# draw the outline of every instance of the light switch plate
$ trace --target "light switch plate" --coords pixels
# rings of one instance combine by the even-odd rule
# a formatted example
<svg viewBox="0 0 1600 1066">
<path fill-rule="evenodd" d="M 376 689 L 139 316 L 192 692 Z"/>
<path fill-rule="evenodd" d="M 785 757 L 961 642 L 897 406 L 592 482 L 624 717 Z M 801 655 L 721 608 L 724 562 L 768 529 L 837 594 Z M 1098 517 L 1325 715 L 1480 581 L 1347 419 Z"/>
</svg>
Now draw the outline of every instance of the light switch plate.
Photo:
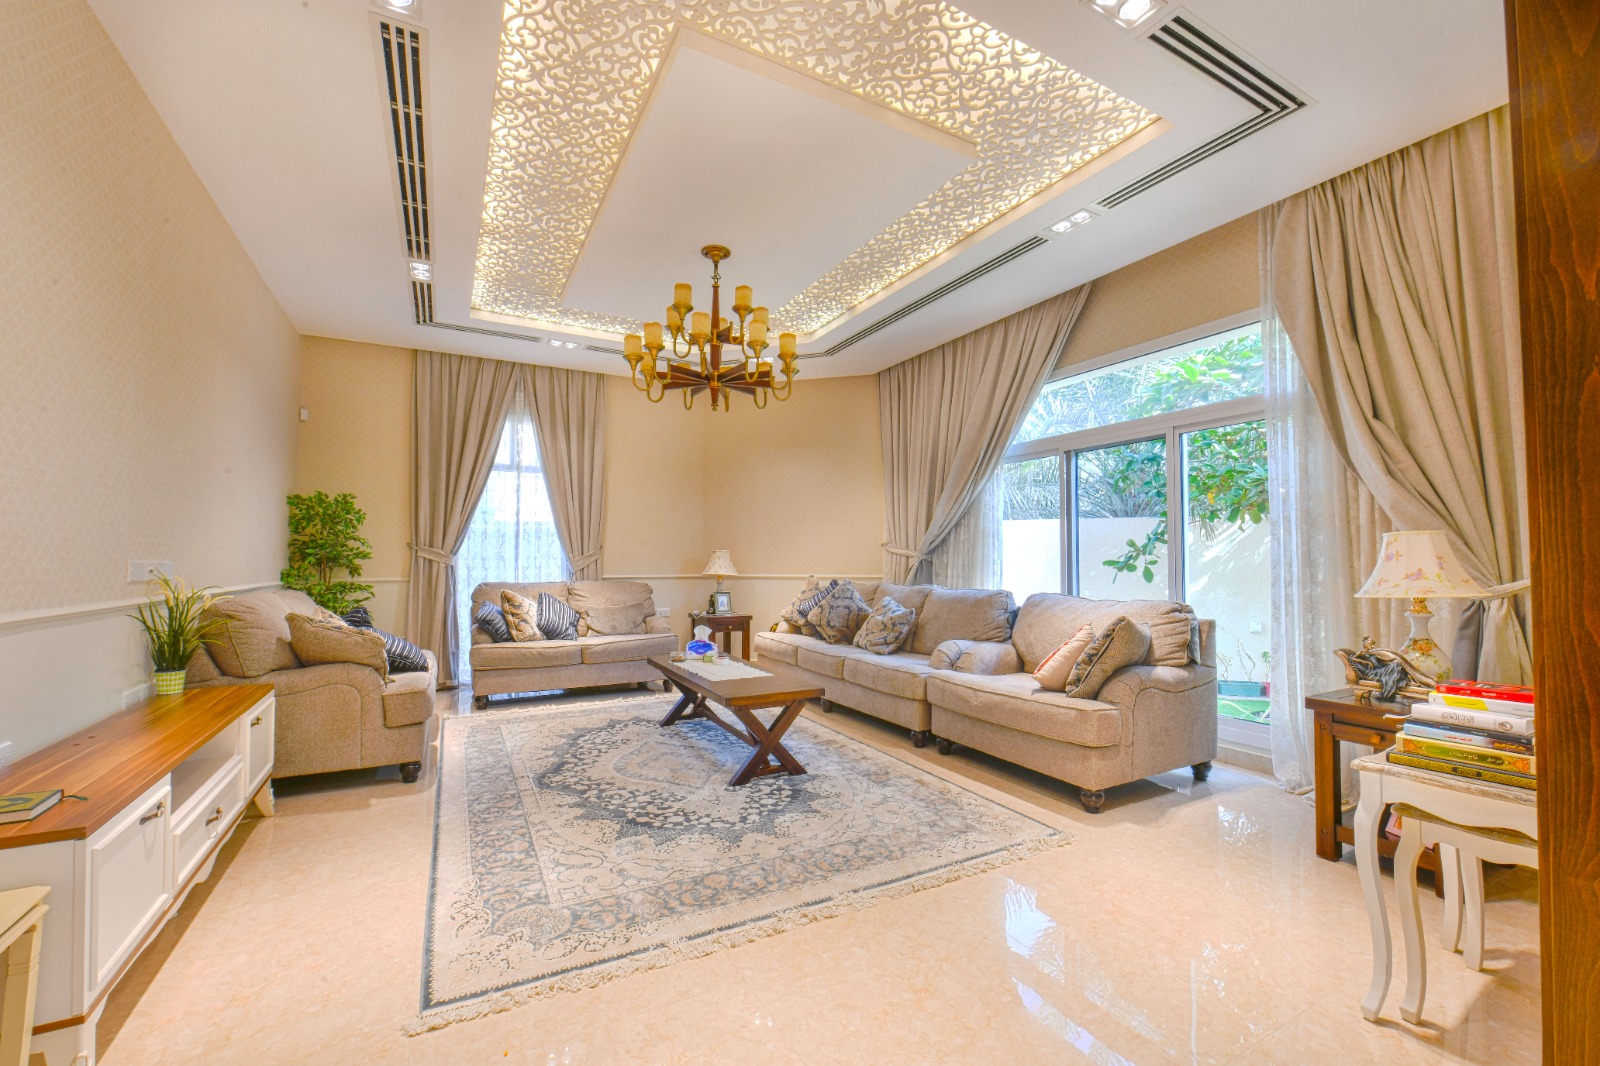
<svg viewBox="0 0 1600 1066">
<path fill-rule="evenodd" d="M 0 742 L 0 771 L 4 771 L 10 767 L 13 761 L 13 746 L 10 740 Z"/>
<path fill-rule="evenodd" d="M 122 697 L 122 707 L 125 709 L 136 705 L 149 697 L 149 683 L 144 683 L 125 690 Z"/>
<path fill-rule="evenodd" d="M 128 564 L 128 583 L 142 583 L 153 580 L 162 575 L 172 576 L 175 564 L 169 560 L 130 560 Z"/>
</svg>

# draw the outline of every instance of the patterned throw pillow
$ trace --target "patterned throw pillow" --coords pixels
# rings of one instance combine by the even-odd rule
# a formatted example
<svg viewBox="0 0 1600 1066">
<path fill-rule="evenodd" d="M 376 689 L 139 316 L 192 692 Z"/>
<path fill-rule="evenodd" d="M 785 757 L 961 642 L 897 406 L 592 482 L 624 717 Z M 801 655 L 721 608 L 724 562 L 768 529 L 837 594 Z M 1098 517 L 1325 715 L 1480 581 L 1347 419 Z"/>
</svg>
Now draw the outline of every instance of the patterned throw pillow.
<svg viewBox="0 0 1600 1066">
<path fill-rule="evenodd" d="M 339 619 L 340 624 L 373 632 L 384 640 L 389 673 L 423 672 L 428 669 L 427 660 L 420 647 L 407 639 L 380 629 L 373 624 L 370 613 L 365 606 L 356 606 Z"/>
<path fill-rule="evenodd" d="M 807 622 L 830 644 L 849 644 L 872 610 L 849 581 L 837 582 L 807 614 Z"/>
<path fill-rule="evenodd" d="M 350 624 L 348 618 L 342 618 L 330 610 L 319 605 L 314 605 L 309 616 L 315 620 L 338 625 Z M 363 607 L 356 607 L 352 612 L 359 611 L 364 614 L 367 610 Z"/>
<path fill-rule="evenodd" d="M 891 597 L 882 595 L 852 639 L 855 646 L 882 655 L 887 655 L 899 649 L 910 636 L 915 625 L 916 611 L 902 606 Z"/>
<path fill-rule="evenodd" d="M 1124 616 L 1119 616 L 1108 622 L 1083 652 L 1067 678 L 1063 690 L 1067 697 L 1093 699 L 1107 680 L 1120 669 L 1142 662 L 1149 651 L 1150 639 L 1148 630 Z"/>
<path fill-rule="evenodd" d="M 797 598 L 780 612 L 780 619 L 807 636 L 818 636 L 818 632 L 807 619 L 808 615 L 834 587 L 838 586 L 838 581 L 831 581 L 825 586 L 812 577 L 808 581 Z"/>
<path fill-rule="evenodd" d="M 370 667 L 387 678 L 387 658 L 383 641 L 374 632 L 346 625 L 342 621 L 330 622 L 291 612 L 287 617 L 291 645 L 297 658 L 306 666 L 346 662 Z"/>
<path fill-rule="evenodd" d="M 1096 638 L 1093 624 L 1085 623 L 1077 632 L 1047 657 L 1032 674 L 1043 690 L 1060 692 L 1065 689 L 1068 678 L 1085 651 Z"/>
<path fill-rule="evenodd" d="M 474 623 L 495 642 L 509 642 L 512 638 L 505 614 L 499 606 L 485 602 L 480 602 L 473 616 Z"/>
<path fill-rule="evenodd" d="M 537 623 L 538 603 L 510 590 L 502 590 L 501 595 L 503 615 L 507 624 L 511 640 L 515 642 L 539 641 L 545 639 Z"/>
<path fill-rule="evenodd" d="M 578 628 L 580 617 L 572 607 L 548 593 L 541 593 L 537 599 L 536 622 L 538 629 L 548 640 L 576 640 L 578 636 Z"/>
</svg>

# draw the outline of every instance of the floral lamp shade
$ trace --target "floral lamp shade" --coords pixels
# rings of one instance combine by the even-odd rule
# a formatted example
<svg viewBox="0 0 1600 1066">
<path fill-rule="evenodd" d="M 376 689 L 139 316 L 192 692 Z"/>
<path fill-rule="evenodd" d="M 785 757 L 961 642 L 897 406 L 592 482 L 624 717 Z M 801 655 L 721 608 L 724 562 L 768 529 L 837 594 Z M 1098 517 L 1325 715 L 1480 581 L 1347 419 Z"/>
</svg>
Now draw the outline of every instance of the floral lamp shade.
<svg viewBox="0 0 1600 1066">
<path fill-rule="evenodd" d="M 730 551 L 718 549 L 713 551 L 702 575 L 722 577 L 727 576 L 737 576 L 738 573 L 732 561 Z"/>
<path fill-rule="evenodd" d="M 1378 562 L 1365 584 L 1355 595 L 1361 598 L 1483 598 L 1491 594 L 1467 573 L 1449 545 L 1446 533 L 1440 530 L 1391 532 L 1383 534 Z"/>
</svg>

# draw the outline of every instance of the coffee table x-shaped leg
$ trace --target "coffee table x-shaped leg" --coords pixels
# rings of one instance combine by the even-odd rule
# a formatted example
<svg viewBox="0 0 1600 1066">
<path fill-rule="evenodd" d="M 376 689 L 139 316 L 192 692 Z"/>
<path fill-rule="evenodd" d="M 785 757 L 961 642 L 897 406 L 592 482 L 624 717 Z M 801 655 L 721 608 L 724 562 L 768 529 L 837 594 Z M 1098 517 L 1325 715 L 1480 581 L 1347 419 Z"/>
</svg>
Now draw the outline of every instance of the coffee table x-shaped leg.
<svg viewBox="0 0 1600 1066">
<path fill-rule="evenodd" d="M 755 714 L 755 708 L 737 707 L 727 708 L 739 721 L 743 728 L 724 719 L 709 705 L 706 696 L 678 686 L 682 694 L 678 702 L 659 723 L 663 727 L 692 719 L 703 719 L 714 723 L 754 748 L 754 752 L 729 781 L 730 786 L 739 786 L 757 777 L 781 773 L 800 776 L 807 772 L 800 762 L 782 743 L 783 736 L 804 708 L 805 700 L 794 700 L 784 704 L 770 725 L 764 725 Z"/>
</svg>

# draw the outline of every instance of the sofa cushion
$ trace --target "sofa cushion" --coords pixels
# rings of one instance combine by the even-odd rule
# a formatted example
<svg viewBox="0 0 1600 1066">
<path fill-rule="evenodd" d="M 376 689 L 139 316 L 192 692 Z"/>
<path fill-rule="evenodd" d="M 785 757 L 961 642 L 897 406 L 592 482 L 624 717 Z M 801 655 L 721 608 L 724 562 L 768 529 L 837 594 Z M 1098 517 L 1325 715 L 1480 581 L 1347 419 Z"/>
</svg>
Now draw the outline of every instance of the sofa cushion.
<svg viewBox="0 0 1600 1066">
<path fill-rule="evenodd" d="M 1121 709 L 1114 705 L 1093 700 L 1073 698 L 1040 689 L 1030 674 L 974 675 L 937 671 L 927 681 L 928 700 L 936 706 L 980 720 L 1041 737 L 1091 747 L 1108 747 L 1121 743 Z"/>
<path fill-rule="evenodd" d="M 385 726 L 392 728 L 414 725 L 427 720 L 433 712 L 437 667 L 436 660 L 431 652 L 424 651 L 425 666 L 423 670 L 396 675 L 384 689 L 382 700 Z"/>
<path fill-rule="evenodd" d="M 272 589 L 230 597 L 214 602 L 201 616 L 203 620 L 219 619 L 222 623 L 211 631 L 215 641 L 206 647 L 220 672 L 231 677 L 256 677 L 273 671 L 297 668 L 300 664 L 292 649 L 287 618 L 290 600 L 275 594 Z"/>
<path fill-rule="evenodd" d="M 1006 641 L 1010 634 L 1009 615 L 1015 604 L 1010 593 L 1004 590 L 948 589 L 935 587 L 931 590 L 919 611 L 915 632 L 910 650 L 927 656 L 946 640 Z"/>
<path fill-rule="evenodd" d="M 831 644 L 849 644 L 872 610 L 850 582 L 844 581 L 836 584 L 807 614 L 807 621 L 825 641 Z"/>
<path fill-rule="evenodd" d="M 581 661 L 581 648 L 577 641 L 552 641 L 543 640 L 532 642 L 515 642 L 473 645 L 470 652 L 470 663 L 473 670 L 525 669 L 579 665 Z"/>
<path fill-rule="evenodd" d="M 916 611 L 921 612 L 929 595 L 937 586 L 931 585 L 906 585 L 889 582 L 879 582 L 876 593 L 871 602 L 875 604 L 886 598 L 892 598 L 903 607 Z"/>
<path fill-rule="evenodd" d="M 651 656 L 669 654 L 677 648 L 677 637 L 672 634 L 639 634 L 595 635 L 579 638 L 581 661 L 586 664 L 622 662 L 643 660 Z"/>
<path fill-rule="evenodd" d="M 879 692 L 914 700 L 926 700 L 926 680 L 933 672 L 926 657 L 909 652 L 843 660 L 843 679 Z"/>
<path fill-rule="evenodd" d="M 564 600 L 579 614 L 578 636 L 612 634 L 643 633 L 645 619 L 654 615 L 656 608 L 653 598 L 653 589 L 648 583 L 634 581 L 608 580 L 571 582 Z M 636 613 L 638 617 L 637 624 L 630 622 Z"/>
<path fill-rule="evenodd" d="M 754 634 L 752 643 L 756 658 L 770 659 L 792 665 L 797 665 L 797 658 L 800 647 L 819 642 L 802 634 L 778 631 Z"/>
<path fill-rule="evenodd" d="M 1081 698 L 1094 698 L 1112 675 L 1123 668 L 1144 662 L 1150 646 L 1149 632 L 1140 624 L 1120 616 L 1096 629 L 1096 635 L 1083 651 L 1067 677 L 1063 690 L 1066 695 Z"/>
<path fill-rule="evenodd" d="M 388 663 L 384 640 L 375 631 L 351 626 L 339 620 L 328 622 L 293 612 L 286 618 L 294 653 L 303 665 L 313 665 L 346 662 L 370 667 L 386 678 Z"/>
<path fill-rule="evenodd" d="M 540 593 L 548 593 L 564 600 L 567 598 L 569 586 L 566 581 L 558 582 L 482 582 L 474 588 L 471 597 L 473 604 L 485 602 L 499 605 L 502 601 L 502 591 L 509 589 L 529 600 L 536 601 Z"/>
<path fill-rule="evenodd" d="M 1095 625 L 1097 633 L 1115 617 L 1124 616 L 1146 628 L 1152 641 L 1145 661 L 1150 665 L 1184 666 L 1189 660 L 1189 645 L 1194 614 L 1188 605 L 1166 600 L 1097 600 L 1050 593 L 1039 593 L 1029 597 L 1020 610 L 1012 637 L 1026 669 L 1032 671 L 1052 652 L 1087 623 Z"/>
<path fill-rule="evenodd" d="M 491 603 L 477 603 L 473 617 L 474 625 L 481 630 L 495 642 L 508 642 L 512 639 L 507 620 L 500 605 Z"/>
<path fill-rule="evenodd" d="M 500 592 L 502 603 L 502 610 L 512 642 L 525 643 L 545 639 L 538 625 L 538 604 L 536 599 L 530 599 L 510 589 L 504 589 Z"/>
<path fill-rule="evenodd" d="M 886 596 L 879 599 L 857 631 L 852 642 L 856 646 L 883 656 L 895 652 L 909 641 L 915 626 L 916 611 L 902 606 L 891 597 Z"/>
<path fill-rule="evenodd" d="M 813 639 L 808 646 L 799 647 L 795 665 L 824 676 L 842 679 L 844 663 L 848 659 L 877 659 L 874 654 L 850 645 L 833 645 Z"/>
<path fill-rule="evenodd" d="M 1093 625 L 1086 623 L 1070 638 L 1046 658 L 1032 674 L 1041 687 L 1053 691 L 1064 691 L 1074 668 L 1095 639 L 1096 633 Z"/>
</svg>

